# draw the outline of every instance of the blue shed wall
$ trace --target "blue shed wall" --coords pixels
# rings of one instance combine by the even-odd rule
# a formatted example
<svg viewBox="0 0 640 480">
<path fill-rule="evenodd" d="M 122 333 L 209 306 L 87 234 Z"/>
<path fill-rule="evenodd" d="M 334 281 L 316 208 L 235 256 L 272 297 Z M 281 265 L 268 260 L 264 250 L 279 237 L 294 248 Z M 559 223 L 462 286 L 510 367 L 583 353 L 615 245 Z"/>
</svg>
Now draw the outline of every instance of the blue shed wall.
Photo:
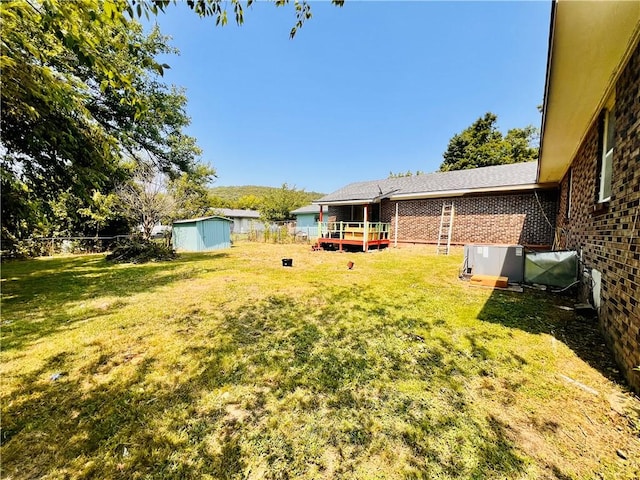
<svg viewBox="0 0 640 480">
<path fill-rule="evenodd" d="M 174 224 L 172 232 L 173 246 L 176 250 L 198 251 L 199 245 L 199 238 L 196 222 Z"/>
<path fill-rule="evenodd" d="M 231 227 L 231 221 L 220 218 L 211 218 L 192 222 L 178 223 L 173 225 L 173 245 L 175 249 L 187 251 L 206 251 L 227 248 L 231 247 L 230 233 Z"/>
<path fill-rule="evenodd" d="M 198 230 L 199 236 L 198 251 L 203 251 L 227 248 L 231 248 L 230 233 L 231 222 L 226 220 L 215 218 L 217 219 L 209 219 L 198 222 Z"/>
</svg>

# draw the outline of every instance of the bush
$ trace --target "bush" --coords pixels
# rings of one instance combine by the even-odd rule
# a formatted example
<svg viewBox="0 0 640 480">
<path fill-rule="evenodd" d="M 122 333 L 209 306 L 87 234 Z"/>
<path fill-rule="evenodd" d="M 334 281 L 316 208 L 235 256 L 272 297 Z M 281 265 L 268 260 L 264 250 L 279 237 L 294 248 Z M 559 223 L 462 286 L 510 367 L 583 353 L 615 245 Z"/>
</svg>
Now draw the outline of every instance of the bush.
<svg viewBox="0 0 640 480">
<path fill-rule="evenodd" d="M 106 260 L 121 263 L 145 263 L 151 261 L 167 261 L 175 259 L 178 256 L 173 248 L 163 243 L 137 238 L 129 238 L 117 242 L 111 253 L 107 255 Z"/>
</svg>

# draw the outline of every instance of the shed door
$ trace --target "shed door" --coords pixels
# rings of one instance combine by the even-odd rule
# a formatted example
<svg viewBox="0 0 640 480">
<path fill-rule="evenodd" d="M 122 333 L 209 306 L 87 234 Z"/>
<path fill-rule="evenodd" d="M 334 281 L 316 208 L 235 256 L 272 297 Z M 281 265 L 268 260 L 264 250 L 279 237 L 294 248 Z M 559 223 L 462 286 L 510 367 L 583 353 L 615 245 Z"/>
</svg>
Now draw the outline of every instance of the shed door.
<svg viewBox="0 0 640 480">
<path fill-rule="evenodd" d="M 230 247 L 230 226 L 228 221 L 217 219 L 200 222 L 200 232 L 203 250 L 210 250 Z"/>
<path fill-rule="evenodd" d="M 198 233 L 195 223 L 184 223 L 180 224 L 174 225 L 173 232 L 174 248 L 189 251 L 198 251 Z"/>
</svg>

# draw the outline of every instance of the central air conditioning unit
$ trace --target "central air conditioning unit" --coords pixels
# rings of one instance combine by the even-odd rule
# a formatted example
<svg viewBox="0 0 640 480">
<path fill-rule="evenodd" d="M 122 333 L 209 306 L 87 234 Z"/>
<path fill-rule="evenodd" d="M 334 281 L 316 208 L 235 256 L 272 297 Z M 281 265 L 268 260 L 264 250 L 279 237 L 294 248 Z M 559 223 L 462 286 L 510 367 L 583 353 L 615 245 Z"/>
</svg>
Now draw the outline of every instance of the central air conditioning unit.
<svg viewBox="0 0 640 480">
<path fill-rule="evenodd" d="M 464 253 L 463 276 L 480 275 L 486 275 L 500 277 L 508 277 L 509 283 L 520 283 L 524 281 L 524 272 L 525 258 L 524 247 L 520 245 L 500 245 L 478 244 L 464 245 Z"/>
</svg>

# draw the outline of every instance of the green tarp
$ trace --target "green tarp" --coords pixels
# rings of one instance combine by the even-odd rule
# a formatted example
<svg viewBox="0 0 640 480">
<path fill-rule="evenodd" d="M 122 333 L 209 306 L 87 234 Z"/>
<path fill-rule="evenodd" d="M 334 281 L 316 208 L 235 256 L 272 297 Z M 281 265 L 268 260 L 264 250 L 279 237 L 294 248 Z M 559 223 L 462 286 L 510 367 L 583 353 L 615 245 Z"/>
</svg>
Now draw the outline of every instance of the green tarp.
<svg viewBox="0 0 640 480">
<path fill-rule="evenodd" d="M 576 251 L 560 251 L 558 252 L 538 252 L 526 253 L 525 258 L 525 268 L 524 277 L 525 283 L 537 284 L 560 287 L 567 287 L 576 282 L 578 271 L 578 256 Z"/>
</svg>

